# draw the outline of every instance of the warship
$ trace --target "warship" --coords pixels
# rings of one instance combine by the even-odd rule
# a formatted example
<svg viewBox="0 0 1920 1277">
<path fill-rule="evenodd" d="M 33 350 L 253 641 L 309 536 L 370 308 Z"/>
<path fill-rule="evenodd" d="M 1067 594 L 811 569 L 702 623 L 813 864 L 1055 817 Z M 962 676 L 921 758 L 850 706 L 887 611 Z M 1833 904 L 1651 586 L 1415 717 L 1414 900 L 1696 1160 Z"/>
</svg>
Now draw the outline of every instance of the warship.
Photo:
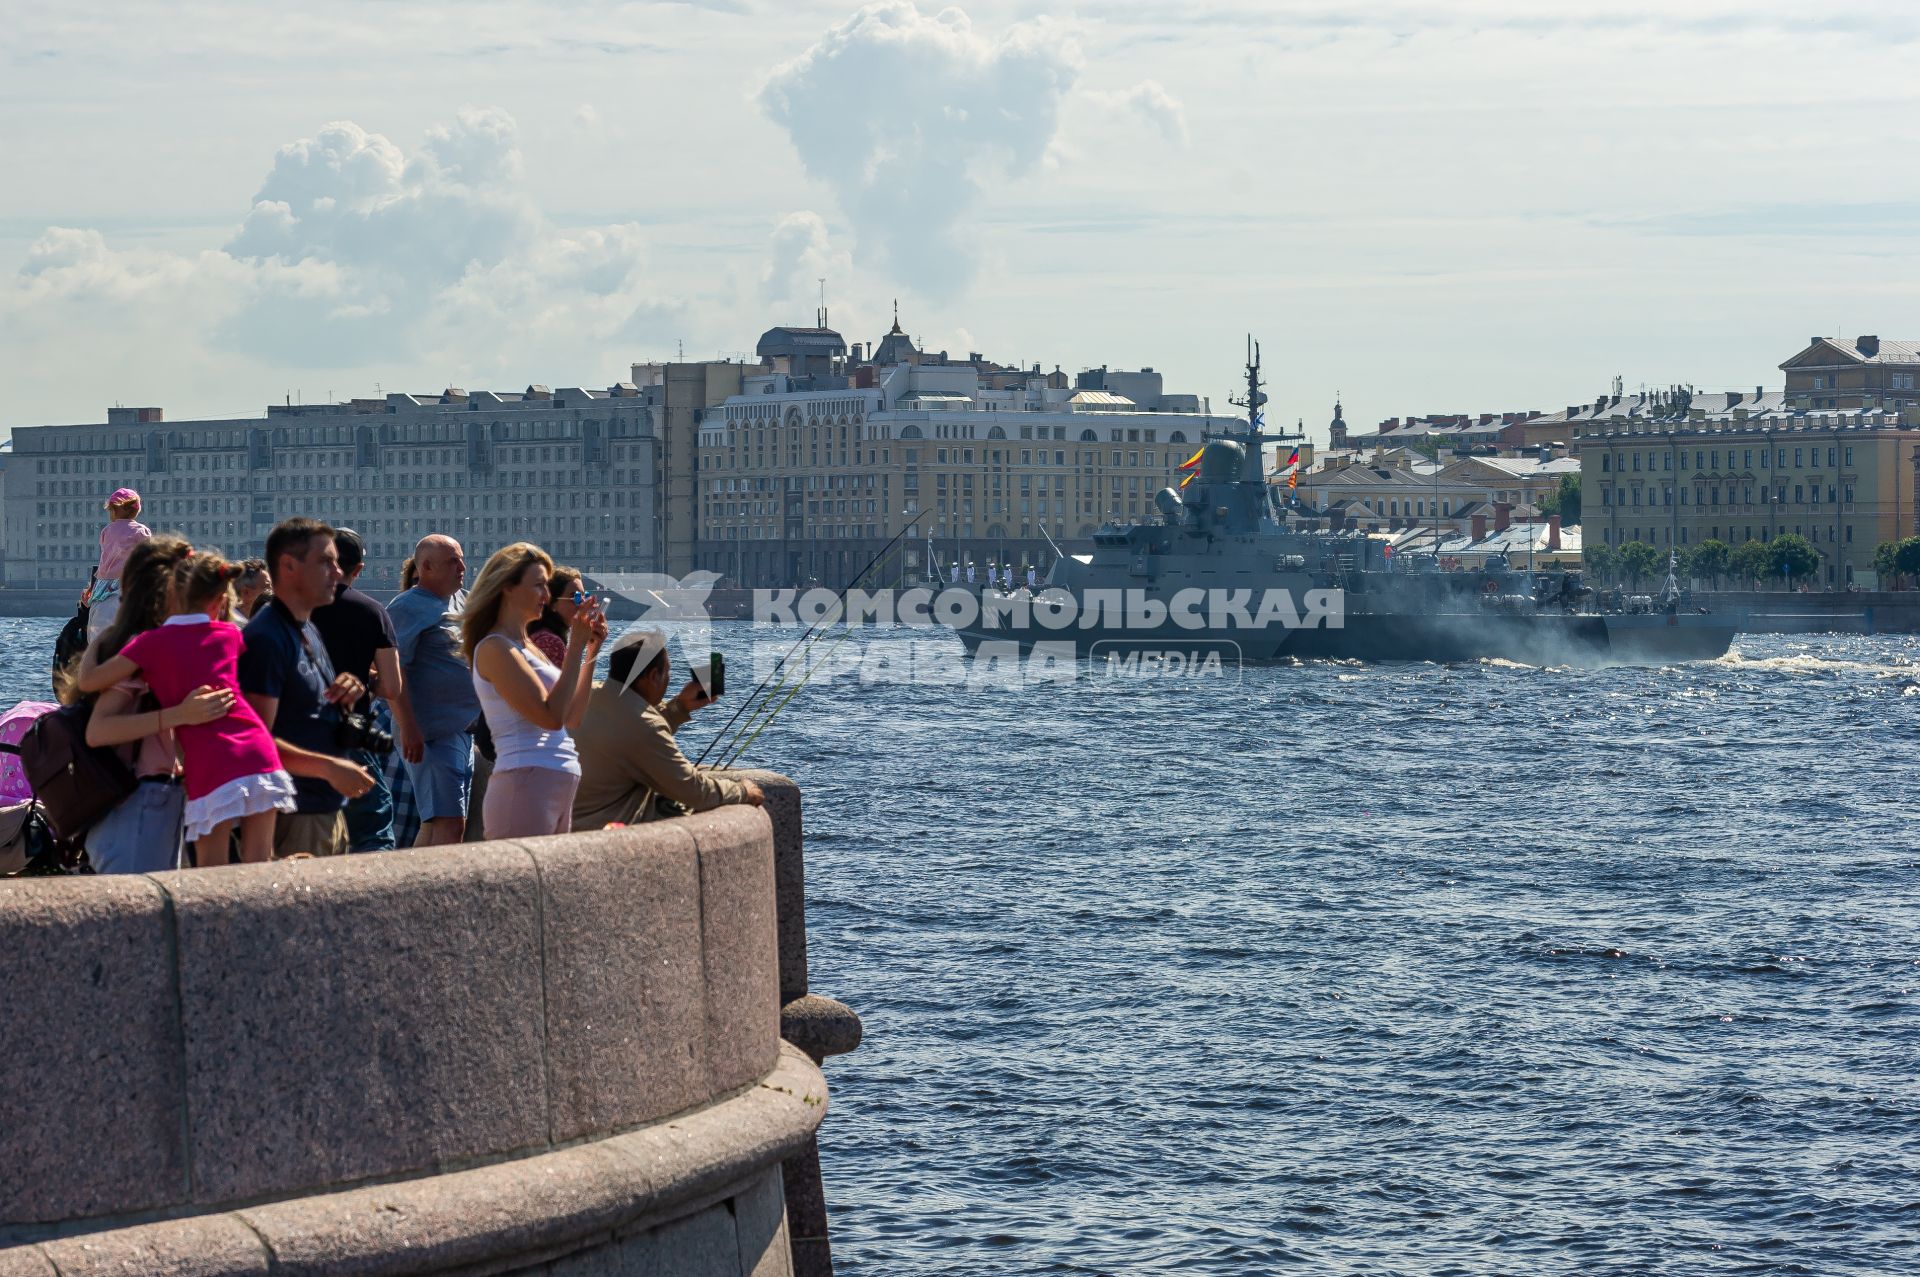
<svg viewBox="0 0 1920 1277">
<path fill-rule="evenodd" d="M 1156 494 L 1157 521 L 1107 525 L 1095 532 L 1091 555 L 1060 554 L 1039 590 L 979 588 L 971 614 L 954 626 L 971 653 L 988 643 L 1062 652 L 1069 643 L 1076 658 L 1195 660 L 1203 655 L 1244 661 L 1325 660 L 1458 662 L 1496 658 L 1531 665 L 1660 664 L 1725 655 L 1744 617 L 1697 608 L 1676 579 L 1671 556 L 1665 586 L 1655 595 L 1596 590 L 1576 570 L 1526 571 L 1495 554 L 1479 569 L 1461 570 L 1430 554 L 1395 554 L 1386 539 L 1351 530 L 1335 530 L 1284 505 L 1265 474 L 1263 447 L 1300 436 L 1263 433 L 1259 345 L 1249 341 L 1246 375 L 1246 425 L 1204 442 L 1191 481 Z"/>
</svg>

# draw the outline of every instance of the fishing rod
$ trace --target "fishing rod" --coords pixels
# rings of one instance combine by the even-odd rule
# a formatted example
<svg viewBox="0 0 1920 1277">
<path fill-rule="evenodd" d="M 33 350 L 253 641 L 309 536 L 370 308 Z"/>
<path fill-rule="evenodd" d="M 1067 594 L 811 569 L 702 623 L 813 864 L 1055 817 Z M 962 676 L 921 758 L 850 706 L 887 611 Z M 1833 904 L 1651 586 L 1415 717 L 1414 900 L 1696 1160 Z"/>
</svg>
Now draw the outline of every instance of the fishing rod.
<svg viewBox="0 0 1920 1277">
<path fill-rule="evenodd" d="M 840 592 L 835 601 L 782 657 L 776 667 L 721 730 L 700 757 L 702 761 L 715 745 L 721 746 L 721 755 L 724 760 L 751 728 L 755 737 L 790 699 L 790 695 L 775 705 L 775 700 L 797 669 L 810 668 L 810 655 L 831 626 L 844 617 L 848 594 L 891 554 L 895 541 L 912 527 L 910 523 L 873 557 Z M 731 739 L 723 739 L 730 728 L 734 733 Z M 745 721 L 734 727 L 744 713 Z M 719 766 L 731 765 L 723 760 Z"/>
<path fill-rule="evenodd" d="M 722 767 L 731 765 L 729 758 L 736 759 L 740 755 L 734 745 L 751 730 L 754 738 L 792 698 L 791 692 L 776 705 L 774 701 L 798 668 L 811 669 L 809 661 L 813 650 L 825 635 L 826 629 L 845 617 L 847 595 L 891 553 L 895 543 L 914 525 L 909 523 L 872 557 L 839 593 L 834 602 L 795 644 L 783 654 L 776 666 L 721 729 L 696 761 L 698 766 L 716 746 L 721 746 Z M 735 733 L 730 740 L 725 737 L 730 729 Z M 848 626 L 840 641 L 852 632 Z M 735 725 L 745 713 L 745 722 Z"/>
<path fill-rule="evenodd" d="M 839 637 L 818 660 L 807 662 L 804 655 L 802 662 L 806 667 L 802 676 L 758 723 L 751 717 L 736 735 L 736 745 L 720 766 L 730 768 L 807 684 L 819 669 L 831 663 L 834 653 L 852 636 L 852 626 L 845 626 Z M 773 702 L 773 693 L 762 704 L 762 709 Z M 746 731 L 749 726 L 753 728 L 751 735 Z M 812 646 L 808 647 L 807 654 L 811 654 Z"/>
<path fill-rule="evenodd" d="M 833 605 L 780 657 L 775 666 L 761 681 L 722 726 L 695 760 L 695 766 L 699 766 L 725 735 L 776 679 L 783 684 L 790 670 L 791 657 L 824 625 L 829 623 L 835 612 L 844 609 L 847 596 L 863 577 L 889 553 L 900 538 L 917 525 L 921 516 L 917 516 L 902 527 L 840 592 Z"/>
</svg>

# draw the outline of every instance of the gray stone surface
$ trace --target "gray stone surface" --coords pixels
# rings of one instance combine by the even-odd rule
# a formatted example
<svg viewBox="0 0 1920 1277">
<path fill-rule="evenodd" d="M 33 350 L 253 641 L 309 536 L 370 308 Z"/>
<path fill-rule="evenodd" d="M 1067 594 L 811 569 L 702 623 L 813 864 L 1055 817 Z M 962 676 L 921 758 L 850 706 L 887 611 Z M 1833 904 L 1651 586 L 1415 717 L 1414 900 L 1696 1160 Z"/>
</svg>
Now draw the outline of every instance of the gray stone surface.
<svg viewBox="0 0 1920 1277">
<path fill-rule="evenodd" d="M 309 860 L 160 875 L 176 902 L 195 1200 L 221 1202 L 436 1167 L 447 1160 L 545 1145 L 546 1130 L 536 872 L 525 850 L 511 844 L 485 844 L 380 856 Z"/>
<path fill-rule="evenodd" d="M 160 1207 L 184 1201 L 188 1193 L 183 1120 L 184 1082 L 176 1014 L 171 933 L 164 895 L 145 877 L 130 876 L 0 880 L 0 957 L 6 972 L 5 1032 L 0 1033 L 0 1077 L 5 1079 L 6 1098 L 0 1111 L 0 1223 L 50 1222 Z"/>
<path fill-rule="evenodd" d="M 796 1277 L 830 1277 L 833 1271 L 817 1139 L 810 1139 L 802 1149 L 788 1157 L 781 1167 L 789 1242 Z"/>
<path fill-rule="evenodd" d="M 753 1087 L 734 1099 L 602 1141 L 640 1166 L 662 1200 L 686 1200 L 728 1189 L 749 1173 L 784 1160 L 808 1141 L 827 1112 L 827 1091 L 820 1070 L 797 1049 L 782 1044 L 777 1068 Z M 714 1155 L 721 1146 L 728 1150 L 725 1158 Z"/>
<path fill-rule="evenodd" d="M 580 1237 L 611 1232 L 648 1195 L 649 1187 L 630 1162 L 592 1144 L 569 1150 L 428 1178 L 246 1208 L 240 1213 L 274 1250 L 276 1277 L 342 1277 L 346 1274 L 433 1273 L 498 1259 L 571 1249 Z"/>
<path fill-rule="evenodd" d="M 780 1169 L 776 1167 L 766 1172 L 735 1198 L 736 1230 L 738 1235 L 741 1272 L 756 1277 L 793 1277 Z"/>
<path fill-rule="evenodd" d="M 19 1246 L 0 1250 L 0 1277 L 60 1277 L 38 1246 Z"/>
<path fill-rule="evenodd" d="M 858 1047 L 864 1029 L 857 1015 L 841 1002 L 815 994 L 809 994 L 785 1004 L 781 1009 L 781 1036 L 801 1049 L 818 1064 L 830 1056 L 849 1053 Z"/>
<path fill-rule="evenodd" d="M 267 1251 L 257 1235 L 232 1214 L 217 1214 L 118 1229 L 105 1233 L 66 1238 L 43 1244 L 61 1277 L 216 1277 L 267 1277 L 271 1270 Z"/>
<path fill-rule="evenodd" d="M 552 1134 L 557 1142 L 625 1127 L 693 1107 L 709 1097 L 704 967 L 702 962 L 700 876 L 695 840 L 686 822 L 666 820 L 623 831 L 605 831 L 527 843 L 541 871 Z"/>
<path fill-rule="evenodd" d="M 772 1068 L 779 1035 L 779 979 L 768 819 L 761 810 L 742 806 L 717 809 L 692 827 L 699 854 L 707 1012 L 708 1060 L 713 1089 L 722 1091 L 749 1083 Z"/>
<path fill-rule="evenodd" d="M 782 1004 L 804 996 L 809 989 L 806 923 L 802 794 L 794 780 L 773 771 L 753 770 L 737 774 L 758 784 L 766 795 L 765 811 L 772 822 L 774 834 L 779 965 Z"/>
<path fill-rule="evenodd" d="M 725 1201 L 643 1233 L 622 1237 L 606 1245 L 553 1262 L 548 1271 L 551 1277 L 741 1277 L 740 1253 L 733 1211 Z"/>
</svg>

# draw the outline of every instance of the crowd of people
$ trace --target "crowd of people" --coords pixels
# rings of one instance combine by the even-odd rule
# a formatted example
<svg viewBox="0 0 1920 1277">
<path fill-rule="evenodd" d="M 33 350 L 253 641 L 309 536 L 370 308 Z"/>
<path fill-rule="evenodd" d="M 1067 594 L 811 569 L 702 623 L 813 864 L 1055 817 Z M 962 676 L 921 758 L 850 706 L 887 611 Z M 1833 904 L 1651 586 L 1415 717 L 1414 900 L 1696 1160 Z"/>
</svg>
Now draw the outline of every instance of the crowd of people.
<svg viewBox="0 0 1920 1277">
<path fill-rule="evenodd" d="M 273 527 L 260 558 L 237 562 L 139 523 L 139 494 L 123 487 L 112 494 L 88 602 L 88 646 L 60 678 L 62 699 L 88 698 L 87 746 L 120 751 L 137 779 L 133 792 L 81 838 L 95 872 L 138 872 L 563 833 L 764 800 L 753 782 L 698 768 L 679 750 L 674 731 L 713 699 L 695 677 L 669 698 L 671 669 L 664 633 L 633 629 L 611 642 L 603 601 L 586 592 L 582 575 L 525 541 L 495 550 L 468 589 L 464 548 L 449 535 L 427 535 L 403 569 L 400 591 L 384 604 L 361 588 L 366 548 L 357 533 L 301 516 Z M 593 677 L 603 648 L 609 648 L 606 680 Z"/>
</svg>

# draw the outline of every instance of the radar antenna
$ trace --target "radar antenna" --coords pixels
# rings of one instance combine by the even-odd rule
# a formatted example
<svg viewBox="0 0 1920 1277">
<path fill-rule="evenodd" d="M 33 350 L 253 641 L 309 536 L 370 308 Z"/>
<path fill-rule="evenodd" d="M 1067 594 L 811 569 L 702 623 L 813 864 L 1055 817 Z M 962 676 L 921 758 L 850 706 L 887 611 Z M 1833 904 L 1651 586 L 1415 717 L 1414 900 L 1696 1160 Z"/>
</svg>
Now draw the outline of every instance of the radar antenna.
<svg viewBox="0 0 1920 1277">
<path fill-rule="evenodd" d="M 1242 478 L 1244 482 L 1265 483 L 1264 448 L 1266 444 L 1305 440 L 1304 434 L 1268 433 L 1263 432 L 1263 410 L 1270 398 L 1262 389 L 1260 345 L 1249 335 L 1247 339 L 1246 392 L 1245 397 L 1230 397 L 1230 403 L 1247 409 L 1248 428 L 1245 437 L 1246 458 Z"/>
</svg>

